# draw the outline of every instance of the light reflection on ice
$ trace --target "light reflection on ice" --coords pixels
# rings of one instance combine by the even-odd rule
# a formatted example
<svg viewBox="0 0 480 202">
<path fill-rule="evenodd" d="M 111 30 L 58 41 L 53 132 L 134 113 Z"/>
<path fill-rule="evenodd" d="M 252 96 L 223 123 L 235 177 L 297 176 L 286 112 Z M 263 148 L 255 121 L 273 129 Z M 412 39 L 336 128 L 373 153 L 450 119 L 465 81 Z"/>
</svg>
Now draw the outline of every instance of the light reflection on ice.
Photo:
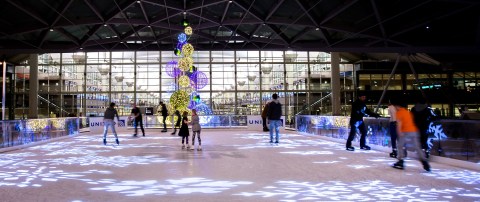
<svg viewBox="0 0 480 202">
<path fill-rule="evenodd" d="M 155 180 L 139 181 L 135 181 L 107 182 L 105 187 L 95 187 L 91 190 L 117 192 L 124 194 L 127 196 L 159 195 L 172 194 L 181 194 L 202 193 L 207 194 L 218 193 L 242 185 L 247 185 L 252 184 L 252 182 L 242 181 L 216 181 L 204 178 L 184 178 L 180 179 L 174 179 L 166 180 L 163 182 L 159 182 Z M 100 184 L 105 181 L 99 181 Z"/>
<path fill-rule="evenodd" d="M 458 196 L 472 197 L 473 200 L 478 199 L 480 193 L 475 193 L 470 190 L 466 190 L 462 188 L 439 189 L 431 188 L 426 190 L 414 185 L 404 186 L 398 186 L 385 181 L 375 180 L 373 181 L 364 181 L 352 183 L 348 183 L 337 181 L 332 181 L 316 183 L 310 182 L 284 181 L 277 181 L 274 186 L 267 186 L 260 190 L 252 192 L 243 192 L 233 195 L 238 195 L 248 197 L 258 197 L 267 198 L 274 197 L 280 201 L 314 200 L 315 201 L 403 201 L 410 201 L 414 200 L 423 201 L 443 201 L 446 199 L 454 199 Z"/>
</svg>

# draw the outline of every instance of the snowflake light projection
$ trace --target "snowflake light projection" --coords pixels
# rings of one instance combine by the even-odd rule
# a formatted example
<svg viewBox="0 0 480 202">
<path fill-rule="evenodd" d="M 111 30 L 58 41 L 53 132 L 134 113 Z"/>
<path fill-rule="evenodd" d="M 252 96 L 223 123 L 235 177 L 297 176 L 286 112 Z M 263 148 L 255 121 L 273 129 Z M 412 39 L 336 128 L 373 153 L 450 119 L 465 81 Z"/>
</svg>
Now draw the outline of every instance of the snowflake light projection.
<svg viewBox="0 0 480 202">
<path fill-rule="evenodd" d="M 201 89 L 205 87 L 208 83 L 208 79 L 206 75 L 202 72 L 200 71 L 196 71 L 190 75 L 191 84 L 193 88 L 197 89 Z"/>
</svg>

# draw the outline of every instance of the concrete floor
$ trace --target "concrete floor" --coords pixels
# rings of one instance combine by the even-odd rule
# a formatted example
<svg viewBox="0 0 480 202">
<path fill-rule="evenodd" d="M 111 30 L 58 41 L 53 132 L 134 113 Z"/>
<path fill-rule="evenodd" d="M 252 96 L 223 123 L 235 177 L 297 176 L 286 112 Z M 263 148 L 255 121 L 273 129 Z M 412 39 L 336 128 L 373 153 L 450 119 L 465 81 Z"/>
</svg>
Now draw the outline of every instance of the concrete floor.
<svg viewBox="0 0 480 202">
<path fill-rule="evenodd" d="M 145 137 L 133 138 L 130 134 L 120 133 L 120 146 L 113 145 L 113 135 L 108 136 L 108 146 L 103 146 L 101 134 L 84 134 L 74 137 L 0 154 L 0 201 L 75 201 L 247 201 L 444 201 L 480 201 L 480 173 L 475 170 L 470 170 L 439 163 L 432 160 L 432 173 L 425 172 L 418 161 L 412 158 L 406 160 L 406 170 L 399 170 L 389 167 L 396 161 L 383 151 L 346 151 L 343 143 L 332 142 L 315 136 L 297 134 L 293 132 L 283 131 L 279 145 L 270 144 L 267 133 L 234 129 L 207 129 L 202 131 L 202 143 L 203 151 L 192 151 L 182 150 L 180 137 L 150 129 Z"/>
</svg>

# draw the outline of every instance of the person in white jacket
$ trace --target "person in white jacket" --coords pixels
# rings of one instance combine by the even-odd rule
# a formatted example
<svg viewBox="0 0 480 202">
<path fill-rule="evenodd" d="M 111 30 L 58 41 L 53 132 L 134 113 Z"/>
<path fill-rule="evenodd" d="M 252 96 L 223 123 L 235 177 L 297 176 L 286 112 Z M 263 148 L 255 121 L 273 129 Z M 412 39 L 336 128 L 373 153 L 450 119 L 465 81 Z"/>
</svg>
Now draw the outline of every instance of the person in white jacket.
<svg viewBox="0 0 480 202">
<path fill-rule="evenodd" d="M 191 117 L 192 121 L 191 120 L 192 126 L 192 145 L 191 149 L 194 150 L 195 140 L 196 135 L 198 138 L 198 143 L 197 150 L 200 151 L 202 150 L 201 145 L 201 138 L 200 134 L 201 130 L 201 126 L 199 122 L 199 117 L 197 114 L 196 109 L 192 109 L 192 115 Z"/>
</svg>

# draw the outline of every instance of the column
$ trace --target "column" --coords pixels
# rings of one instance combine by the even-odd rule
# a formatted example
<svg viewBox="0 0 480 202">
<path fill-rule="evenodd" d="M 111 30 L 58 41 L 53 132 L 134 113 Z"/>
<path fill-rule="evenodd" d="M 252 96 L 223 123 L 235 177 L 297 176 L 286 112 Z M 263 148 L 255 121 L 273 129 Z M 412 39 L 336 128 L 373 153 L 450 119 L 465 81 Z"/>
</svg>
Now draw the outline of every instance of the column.
<svg viewBox="0 0 480 202">
<path fill-rule="evenodd" d="M 332 94 L 331 98 L 332 106 L 332 115 L 341 115 L 341 100 L 340 87 L 341 89 L 340 82 L 340 56 L 338 52 L 332 52 L 331 55 L 331 86 Z"/>
<path fill-rule="evenodd" d="M 2 120 L 5 120 L 6 102 L 6 86 L 7 80 L 6 76 L 7 68 L 6 60 L 4 59 L 3 58 L 2 65 L 2 99 Z"/>
<path fill-rule="evenodd" d="M 29 119 L 33 119 L 38 118 L 38 96 L 37 98 L 38 92 L 38 55 L 36 54 L 31 54 L 28 59 L 28 63 L 30 67 L 29 74 L 29 108 L 28 117 Z"/>
</svg>

